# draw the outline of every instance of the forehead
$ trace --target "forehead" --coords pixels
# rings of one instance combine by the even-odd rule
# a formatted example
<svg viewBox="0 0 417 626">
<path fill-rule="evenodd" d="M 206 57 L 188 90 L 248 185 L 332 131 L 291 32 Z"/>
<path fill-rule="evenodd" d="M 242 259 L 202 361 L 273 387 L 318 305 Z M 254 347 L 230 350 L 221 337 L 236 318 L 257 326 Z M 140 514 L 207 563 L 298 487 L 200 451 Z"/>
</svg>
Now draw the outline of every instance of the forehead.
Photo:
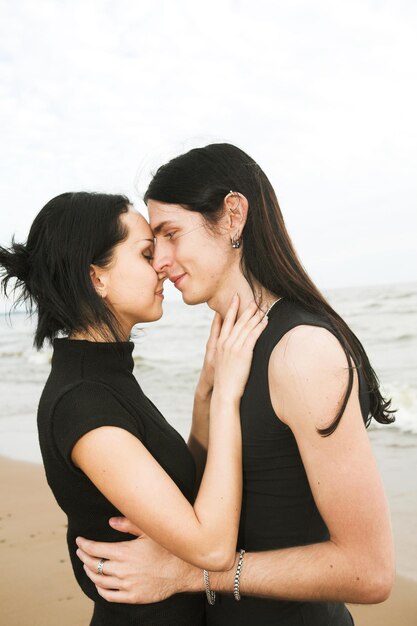
<svg viewBox="0 0 417 626">
<path fill-rule="evenodd" d="M 129 211 L 121 215 L 121 218 L 128 228 L 130 237 L 145 239 L 153 239 L 153 235 L 150 226 L 145 217 L 133 208 L 129 208 Z"/>
<path fill-rule="evenodd" d="M 160 202 L 153 200 L 148 200 L 147 207 L 148 207 L 150 226 L 154 232 L 161 228 L 165 222 L 181 224 L 193 220 L 199 219 L 200 215 L 184 208 L 182 206 L 175 204 L 169 204 Z"/>
</svg>

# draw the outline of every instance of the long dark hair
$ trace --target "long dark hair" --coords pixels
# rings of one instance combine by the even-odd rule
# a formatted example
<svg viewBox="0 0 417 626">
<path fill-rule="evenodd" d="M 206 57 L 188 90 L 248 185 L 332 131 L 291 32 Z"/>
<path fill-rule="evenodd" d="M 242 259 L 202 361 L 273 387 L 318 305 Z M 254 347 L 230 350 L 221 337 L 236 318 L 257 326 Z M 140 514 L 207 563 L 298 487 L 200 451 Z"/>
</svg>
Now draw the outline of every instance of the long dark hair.
<svg viewBox="0 0 417 626">
<path fill-rule="evenodd" d="M 26 243 L 16 243 L 13 238 L 10 248 L 0 247 L 0 271 L 2 292 L 7 296 L 11 293 L 16 296 L 14 306 L 24 303 L 30 313 L 37 312 L 37 324 L 34 340 L 35 345 L 39 350 L 47 339 L 52 342 L 59 333 L 70 334 L 74 332 L 87 331 L 93 327 L 107 339 L 123 340 L 119 323 L 111 310 L 97 293 L 90 278 L 90 264 L 106 267 L 110 263 L 114 247 L 128 236 L 127 229 L 119 219 L 121 214 L 128 211 L 129 201 L 125 196 L 83 192 L 61 194 L 49 201 L 35 218 Z M 13 288 L 9 290 L 9 283 L 12 278 Z"/>
<path fill-rule="evenodd" d="M 379 382 L 361 343 L 344 321 L 333 309 L 309 277 L 298 258 L 285 225 L 275 192 L 266 175 L 255 161 L 243 151 L 230 144 L 218 143 L 194 149 L 173 159 L 159 168 L 150 183 L 144 197 L 145 203 L 150 199 L 167 203 L 180 204 L 183 208 L 200 213 L 211 226 L 215 226 L 222 214 L 225 196 L 231 191 L 239 192 L 247 198 L 249 207 L 246 223 L 242 235 L 243 243 L 241 261 L 242 271 L 255 294 L 255 281 L 271 292 L 301 305 L 309 311 L 325 317 L 330 323 L 343 348 L 348 362 L 349 378 L 346 392 L 340 409 L 331 424 L 326 428 L 318 430 L 322 436 L 331 435 L 339 424 L 352 391 L 355 368 L 361 368 L 367 385 L 370 402 L 370 413 L 366 421 L 367 426 L 373 416 L 380 423 L 390 423 L 394 421 L 394 411 L 390 409 L 391 401 L 383 398 L 379 389 Z"/>
</svg>

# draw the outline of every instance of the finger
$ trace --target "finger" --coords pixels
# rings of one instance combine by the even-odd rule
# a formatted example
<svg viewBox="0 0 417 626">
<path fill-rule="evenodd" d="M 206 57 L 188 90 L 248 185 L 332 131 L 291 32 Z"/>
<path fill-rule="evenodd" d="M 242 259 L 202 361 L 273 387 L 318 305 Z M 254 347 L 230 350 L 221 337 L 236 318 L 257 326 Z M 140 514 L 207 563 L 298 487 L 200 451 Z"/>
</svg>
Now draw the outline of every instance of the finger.
<svg viewBox="0 0 417 626">
<path fill-rule="evenodd" d="M 252 328 L 252 329 L 247 335 L 242 345 L 242 349 L 253 351 L 255 345 L 260 336 L 265 329 L 268 324 L 268 318 L 265 314 L 258 324 Z"/>
<path fill-rule="evenodd" d="M 118 543 L 97 542 L 80 537 L 76 537 L 76 542 L 77 546 L 83 550 L 87 554 L 94 557 L 108 559 L 116 559 L 119 552 Z"/>
<path fill-rule="evenodd" d="M 238 312 L 240 300 L 238 294 L 235 294 L 232 299 L 231 303 L 228 309 L 223 322 L 219 337 L 220 340 L 227 338 L 232 330 L 235 323 Z"/>
<path fill-rule="evenodd" d="M 125 582 L 115 576 L 101 575 L 93 571 L 84 564 L 84 570 L 89 579 L 98 587 L 105 589 L 116 589 L 120 590 L 125 588 Z"/>
<path fill-rule="evenodd" d="M 231 345 L 236 349 L 240 350 L 244 347 L 254 346 L 260 335 L 268 323 L 268 318 L 261 310 L 257 310 L 252 317 L 247 320 L 245 324 L 238 329 L 235 328 L 229 340 Z"/>
<path fill-rule="evenodd" d="M 252 301 L 245 310 L 240 317 L 236 322 L 231 330 L 228 338 L 229 342 L 233 344 L 236 339 L 243 333 L 246 335 L 253 327 L 255 325 L 263 318 L 264 314 L 259 308 L 256 303 L 257 302 Z"/>
<path fill-rule="evenodd" d="M 131 596 L 129 592 L 121 590 L 120 591 L 116 591 L 104 589 L 96 586 L 97 591 L 99 595 L 109 602 L 123 603 L 127 603 L 131 604 L 135 603 Z"/>
<path fill-rule="evenodd" d="M 212 322 L 209 336 L 207 344 L 210 345 L 217 342 L 218 337 L 219 337 L 222 326 L 222 319 L 219 313 L 217 312 L 216 312 L 213 318 Z"/>
<path fill-rule="evenodd" d="M 236 322 L 234 326 L 233 330 L 238 330 L 248 322 L 256 313 L 260 311 L 260 310 L 256 302 L 252 300 L 249 304 L 243 311 L 239 318 Z"/>
<path fill-rule="evenodd" d="M 101 560 L 95 557 L 92 557 L 88 554 L 79 548 L 78 548 L 76 552 L 77 556 L 83 563 L 86 566 L 92 571 L 96 573 L 101 576 L 106 575 L 114 575 L 115 573 L 112 565 L 112 561 L 108 560 L 105 561 L 102 568 L 103 574 L 98 574 L 98 566 Z"/>
<path fill-rule="evenodd" d="M 93 557 L 79 548 L 76 551 L 76 553 L 77 557 L 82 561 L 84 565 L 86 565 L 89 569 L 93 571 L 97 571 L 100 561 L 97 557 Z M 104 563 L 103 565 L 103 571 L 104 569 Z"/>
<path fill-rule="evenodd" d="M 124 517 L 114 517 L 109 519 L 109 525 L 114 529 L 120 532 L 126 533 L 142 537 L 146 536 L 141 529 L 128 519 Z"/>
</svg>

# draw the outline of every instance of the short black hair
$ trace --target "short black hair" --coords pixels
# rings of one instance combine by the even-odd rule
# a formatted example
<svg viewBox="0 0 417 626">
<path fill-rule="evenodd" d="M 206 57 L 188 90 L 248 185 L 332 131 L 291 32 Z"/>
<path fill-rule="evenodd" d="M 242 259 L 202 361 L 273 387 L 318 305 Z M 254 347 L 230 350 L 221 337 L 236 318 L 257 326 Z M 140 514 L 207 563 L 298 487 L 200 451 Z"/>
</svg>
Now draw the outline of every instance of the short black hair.
<svg viewBox="0 0 417 626">
<path fill-rule="evenodd" d="M 117 319 L 105 302 L 97 293 L 93 285 L 90 274 L 91 263 L 105 268 L 111 262 L 114 247 L 128 237 L 127 228 L 120 219 L 121 214 L 128 211 L 130 202 L 124 195 L 83 192 L 68 192 L 55 197 L 44 206 L 34 220 L 26 243 L 16 243 L 13 238 L 10 248 L 0 247 L 0 270 L 2 290 L 7 297 L 9 293 L 8 286 L 10 279 L 16 279 L 12 292 L 17 295 L 14 307 L 23 302 L 30 313 L 36 312 L 38 317 L 34 340 L 35 345 L 39 350 L 47 339 L 50 343 L 59 334 L 70 334 L 74 332 L 87 331 L 93 327 L 115 341 L 123 340 Z"/>
</svg>

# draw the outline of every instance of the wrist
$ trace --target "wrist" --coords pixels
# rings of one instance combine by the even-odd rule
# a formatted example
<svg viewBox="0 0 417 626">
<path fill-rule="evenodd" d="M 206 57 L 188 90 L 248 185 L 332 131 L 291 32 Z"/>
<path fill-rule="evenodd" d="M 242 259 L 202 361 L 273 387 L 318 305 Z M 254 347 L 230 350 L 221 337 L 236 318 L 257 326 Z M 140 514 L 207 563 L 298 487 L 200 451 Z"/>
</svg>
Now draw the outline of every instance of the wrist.
<svg viewBox="0 0 417 626">
<path fill-rule="evenodd" d="M 221 385 L 218 385 L 214 387 L 211 399 L 210 407 L 211 411 L 213 409 L 217 410 L 219 408 L 226 409 L 224 408 L 240 411 L 241 394 L 231 392 L 231 390 Z"/>
<path fill-rule="evenodd" d="M 177 593 L 184 592 L 204 592 L 204 587 L 203 574 L 201 569 L 194 566 L 184 561 L 181 561 L 181 565 L 178 576 L 178 586 Z"/>
<path fill-rule="evenodd" d="M 197 385 L 195 392 L 195 399 L 205 402 L 210 401 L 212 394 L 213 390 L 213 386 L 208 383 L 204 378 L 200 378 Z"/>
<path fill-rule="evenodd" d="M 234 582 L 236 570 L 239 559 L 239 551 L 235 555 L 235 559 L 232 568 L 226 571 L 220 571 L 210 572 L 210 581 L 212 590 L 229 594 L 233 594 L 234 586 Z"/>
</svg>

